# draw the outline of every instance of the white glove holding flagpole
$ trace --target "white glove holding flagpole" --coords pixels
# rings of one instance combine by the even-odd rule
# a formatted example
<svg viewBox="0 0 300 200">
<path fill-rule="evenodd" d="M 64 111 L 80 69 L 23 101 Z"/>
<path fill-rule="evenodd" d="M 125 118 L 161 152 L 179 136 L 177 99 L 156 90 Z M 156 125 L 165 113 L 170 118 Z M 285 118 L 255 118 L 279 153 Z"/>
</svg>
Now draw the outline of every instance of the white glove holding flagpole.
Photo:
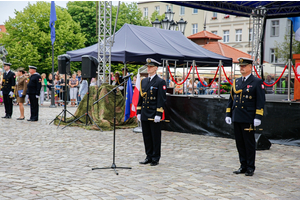
<svg viewBox="0 0 300 200">
<path fill-rule="evenodd" d="M 137 117 L 138 121 L 141 122 L 141 114 L 138 114 Z"/>
</svg>

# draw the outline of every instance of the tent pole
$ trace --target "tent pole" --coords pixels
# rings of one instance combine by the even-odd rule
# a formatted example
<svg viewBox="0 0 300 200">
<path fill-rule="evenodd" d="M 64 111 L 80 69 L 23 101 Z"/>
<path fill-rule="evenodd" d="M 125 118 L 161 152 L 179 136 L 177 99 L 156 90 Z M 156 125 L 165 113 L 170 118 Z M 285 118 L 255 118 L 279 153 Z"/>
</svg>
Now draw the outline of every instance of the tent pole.
<svg viewBox="0 0 300 200">
<path fill-rule="evenodd" d="M 194 97 L 194 88 L 195 74 L 195 60 L 193 60 L 193 70 L 192 83 L 192 94 Z"/>
</svg>

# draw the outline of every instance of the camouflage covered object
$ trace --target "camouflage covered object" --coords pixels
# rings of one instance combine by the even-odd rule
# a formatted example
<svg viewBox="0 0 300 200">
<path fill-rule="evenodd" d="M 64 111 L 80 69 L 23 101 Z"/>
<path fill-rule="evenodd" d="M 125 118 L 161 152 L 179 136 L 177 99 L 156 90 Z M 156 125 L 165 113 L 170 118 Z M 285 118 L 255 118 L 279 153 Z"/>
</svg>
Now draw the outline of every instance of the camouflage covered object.
<svg viewBox="0 0 300 200">
<path fill-rule="evenodd" d="M 89 99 L 89 107 L 88 111 L 90 115 L 98 126 L 103 130 L 113 130 L 114 116 L 114 92 L 112 92 L 98 102 L 97 104 L 93 105 L 93 103 L 111 91 L 115 86 L 110 85 L 106 84 L 102 84 L 99 89 L 98 86 L 90 86 L 89 90 L 90 94 Z M 124 123 L 125 105 L 125 99 L 119 90 L 117 88 L 116 99 L 116 128 L 132 128 L 137 126 L 137 122 L 136 118 L 130 118 Z M 85 95 L 81 101 L 74 115 L 77 118 L 85 114 L 87 105 L 88 95 Z M 86 122 L 86 115 L 79 120 L 72 124 L 71 126 L 79 126 L 88 129 L 93 129 L 97 130 L 98 129 L 95 125 L 94 126 L 92 122 L 88 117 L 88 122 L 89 126 L 85 126 Z M 67 122 L 76 119 L 73 117 L 67 119 Z M 56 119 L 54 123 L 58 126 L 59 120 Z M 60 123 L 65 125 L 68 123 L 62 122 Z"/>
</svg>

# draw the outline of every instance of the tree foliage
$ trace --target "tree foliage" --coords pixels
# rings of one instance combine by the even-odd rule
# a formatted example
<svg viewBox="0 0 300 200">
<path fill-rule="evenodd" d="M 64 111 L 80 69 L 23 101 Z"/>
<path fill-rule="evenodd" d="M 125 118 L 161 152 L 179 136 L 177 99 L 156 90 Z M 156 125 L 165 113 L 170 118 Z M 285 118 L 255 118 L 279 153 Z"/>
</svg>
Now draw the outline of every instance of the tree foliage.
<svg viewBox="0 0 300 200">
<path fill-rule="evenodd" d="M 165 19 L 165 14 L 161 15 L 159 15 L 157 11 L 154 11 L 151 16 L 150 21 L 151 19 L 151 22 L 155 21 L 157 18 L 159 21 L 163 21 L 161 20 Z"/>
<path fill-rule="evenodd" d="M 81 32 L 85 35 L 86 39 L 85 46 L 90 46 L 98 42 L 97 37 L 96 23 L 97 17 L 97 13 L 96 6 L 97 2 L 93 1 L 69 1 L 67 4 L 67 9 L 68 13 L 72 16 L 72 18 L 75 22 L 79 23 L 81 28 Z"/>
<path fill-rule="evenodd" d="M 50 37 L 50 29 L 49 25 L 50 13 L 50 3 L 46 2 L 38 2 L 35 4 L 30 4 L 21 11 L 15 11 L 15 18 L 11 18 L 4 24 L 7 30 L 7 34 L 2 34 L 2 38 L 0 35 L 0 43 L 4 44 L 7 51 L 8 51 L 7 60 L 13 64 L 12 68 L 24 67 L 27 71 L 29 65 L 33 65 L 37 67 L 39 73 L 50 73 L 52 68 L 52 47 Z M 57 56 L 66 53 L 66 51 L 78 49 L 84 47 L 85 38 L 80 29 L 80 25 L 78 23 L 74 22 L 67 10 L 60 7 L 56 6 L 57 21 L 55 22 L 56 38 L 54 45 L 55 71 L 57 68 Z M 73 70 L 75 70 L 76 64 L 72 63 Z"/>
<path fill-rule="evenodd" d="M 288 34 L 284 36 L 284 41 L 281 43 L 275 41 L 275 48 L 276 46 L 275 55 L 276 57 L 281 59 L 285 62 L 288 62 L 288 60 L 290 57 L 290 34 Z M 300 42 L 295 40 L 295 37 L 293 37 L 292 40 L 292 54 L 300 54 Z"/>
</svg>

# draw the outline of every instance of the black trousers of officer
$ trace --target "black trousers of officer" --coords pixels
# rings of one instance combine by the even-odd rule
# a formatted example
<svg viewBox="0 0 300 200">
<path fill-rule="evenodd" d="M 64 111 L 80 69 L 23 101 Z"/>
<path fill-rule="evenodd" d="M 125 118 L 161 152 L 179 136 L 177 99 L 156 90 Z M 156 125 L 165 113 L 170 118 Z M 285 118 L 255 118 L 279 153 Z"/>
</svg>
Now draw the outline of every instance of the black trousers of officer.
<svg viewBox="0 0 300 200">
<path fill-rule="evenodd" d="M 255 170 L 255 162 L 256 146 L 255 135 L 255 131 L 247 131 L 244 129 L 248 129 L 251 125 L 248 123 L 240 123 L 234 122 L 234 129 L 236 145 L 239 154 L 239 158 L 241 165 L 240 167 L 244 169 L 251 170 Z M 253 124 L 251 126 L 254 127 Z"/>
<path fill-rule="evenodd" d="M 36 98 L 36 95 L 33 95 L 29 94 L 30 106 L 31 114 L 30 119 L 33 120 L 38 120 L 39 105 L 38 104 L 38 98 Z"/>
<path fill-rule="evenodd" d="M 3 94 L 3 97 L 5 109 L 6 116 L 10 116 L 10 117 L 12 116 L 13 108 L 13 102 L 12 104 L 13 98 L 10 98 L 9 94 Z"/>
<path fill-rule="evenodd" d="M 153 121 L 142 121 L 142 129 L 144 142 L 146 155 L 147 155 L 147 159 L 158 162 L 161 156 L 161 126 L 160 122 L 156 123 Z"/>
</svg>

